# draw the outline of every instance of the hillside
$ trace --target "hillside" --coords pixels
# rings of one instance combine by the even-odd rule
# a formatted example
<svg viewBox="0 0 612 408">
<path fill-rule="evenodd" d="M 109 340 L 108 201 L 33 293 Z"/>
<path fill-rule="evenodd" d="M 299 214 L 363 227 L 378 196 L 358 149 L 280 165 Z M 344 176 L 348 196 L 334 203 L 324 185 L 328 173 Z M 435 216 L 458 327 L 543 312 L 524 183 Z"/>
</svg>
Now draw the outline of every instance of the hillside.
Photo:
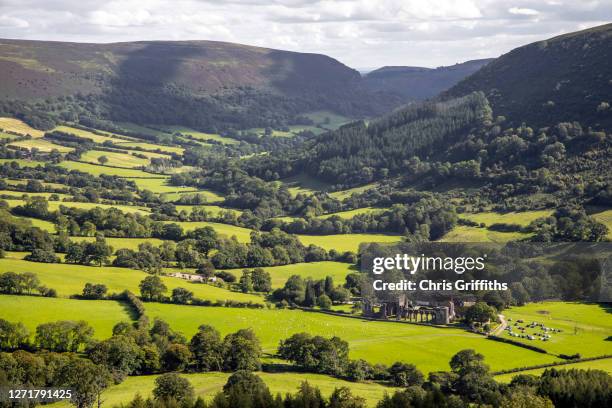
<svg viewBox="0 0 612 408">
<path fill-rule="evenodd" d="M 140 123 L 179 124 L 201 127 L 228 124 L 250 127 L 266 126 L 288 121 L 300 113 L 327 109 L 345 114 L 359 116 L 380 113 L 393 105 L 389 98 L 376 98 L 363 87 L 358 72 L 329 57 L 322 55 L 282 51 L 236 44 L 208 41 L 136 42 L 96 44 L 14 40 L 0 40 L 0 101 L 14 100 L 27 103 L 47 101 L 33 109 L 57 116 L 65 120 L 87 115 L 97 118 Z M 18 114 L 28 110 L 12 107 Z M 61 102 L 61 106 L 53 106 L 53 102 Z"/>
<path fill-rule="evenodd" d="M 394 94 L 400 97 L 405 101 L 419 101 L 433 97 L 448 89 L 463 79 L 477 71 L 482 67 L 495 59 L 480 59 L 468 61 L 450 66 L 444 66 L 436 68 L 432 68 L 401 66 L 386 66 L 368 73 L 364 78 L 366 86 L 371 90 Z"/>
<path fill-rule="evenodd" d="M 564 121 L 577 121 L 594 126 L 609 127 L 612 123 L 612 112 L 608 106 L 612 92 L 612 23 L 590 29 L 564 35 L 516 48 L 487 65 L 473 75 L 460 82 L 444 94 L 445 98 L 461 96 L 474 91 L 484 91 L 496 114 L 507 116 L 516 125 L 524 121 L 537 125 L 544 125 Z"/>
</svg>

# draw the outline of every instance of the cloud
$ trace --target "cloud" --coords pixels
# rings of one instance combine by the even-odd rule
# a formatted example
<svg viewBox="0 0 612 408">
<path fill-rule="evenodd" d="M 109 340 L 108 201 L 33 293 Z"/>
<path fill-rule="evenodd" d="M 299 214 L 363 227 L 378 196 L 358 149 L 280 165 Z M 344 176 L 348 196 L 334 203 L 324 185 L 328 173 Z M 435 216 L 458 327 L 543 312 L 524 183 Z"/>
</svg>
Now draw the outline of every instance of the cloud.
<svg viewBox="0 0 612 408">
<path fill-rule="evenodd" d="M 147 0 L 114 0 L 103 2 L 96 0 L 1 0 L 0 5 L 0 37 L 88 42 L 109 42 L 143 40 L 212 40 L 236 42 L 267 47 L 328 54 L 353 67 L 376 67 L 384 65 L 412 65 L 435 66 L 451 64 L 468 59 L 499 55 L 521 45 L 612 20 L 611 0 L 428 0 Z"/>
</svg>

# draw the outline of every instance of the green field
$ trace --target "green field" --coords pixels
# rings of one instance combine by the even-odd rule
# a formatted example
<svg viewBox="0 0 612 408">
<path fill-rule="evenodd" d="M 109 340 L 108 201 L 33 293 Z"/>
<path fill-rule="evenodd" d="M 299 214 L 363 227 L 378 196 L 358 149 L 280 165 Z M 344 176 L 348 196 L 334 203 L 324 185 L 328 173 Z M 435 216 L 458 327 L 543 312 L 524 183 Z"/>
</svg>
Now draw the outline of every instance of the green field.
<svg viewBox="0 0 612 408">
<path fill-rule="evenodd" d="M 51 222 L 43 220 L 33 218 L 25 217 L 15 217 L 21 219 L 30 221 L 33 227 L 37 227 L 41 229 L 49 232 L 53 234 L 56 232 L 55 224 Z"/>
<path fill-rule="evenodd" d="M 33 197 L 43 197 L 48 199 L 50 196 L 56 194 L 61 199 L 68 198 L 69 196 L 65 194 L 60 193 L 42 192 L 35 193 L 31 192 L 18 191 L 8 190 L 0 190 L 0 196 L 10 196 L 9 200 L 10 199 L 18 200 L 22 200 L 24 196 Z"/>
<path fill-rule="evenodd" d="M 100 132 L 106 135 L 101 135 L 85 130 L 68 126 L 58 126 L 52 130 L 54 131 L 58 131 L 74 135 L 80 137 L 92 140 L 95 143 L 101 144 L 107 141 L 115 143 L 123 140 L 116 137 L 112 137 L 112 135 L 106 132 Z"/>
<path fill-rule="evenodd" d="M 13 322 L 22 322 L 29 330 L 31 334 L 35 333 L 36 326 L 43 323 L 61 320 L 85 320 L 95 330 L 94 337 L 98 339 L 103 339 L 111 336 L 113 326 L 120 321 L 130 321 L 131 319 L 127 306 L 117 301 L 88 301 L 58 298 L 50 298 L 26 296 L 0 295 L 0 318 Z"/>
<path fill-rule="evenodd" d="M 552 367 L 558 370 L 568 370 L 573 369 L 590 370 L 588 369 L 597 370 L 601 370 L 607 372 L 612 375 L 612 358 L 605 359 L 602 359 L 582 362 Z M 509 383 L 513 377 L 520 374 L 533 375 L 541 375 L 547 368 L 540 368 L 538 369 L 528 370 L 519 372 L 499 375 L 495 376 L 495 380 L 502 383 Z"/>
<path fill-rule="evenodd" d="M 368 406 L 374 407 L 378 400 L 382 399 L 385 392 L 392 393 L 397 389 L 374 383 L 356 383 L 317 374 L 295 373 L 269 373 L 260 372 L 255 373 L 264 380 L 273 395 L 279 393 L 283 396 L 287 393 L 295 393 L 302 382 L 307 381 L 311 385 L 318 387 L 324 396 L 329 397 L 335 388 L 344 386 L 349 387 L 354 394 L 365 398 Z M 129 377 L 123 382 L 110 388 L 101 395 L 107 407 L 129 402 L 139 392 L 144 399 L 151 396 L 157 376 L 137 376 Z M 184 374 L 180 375 L 188 379 L 194 388 L 195 393 L 208 401 L 212 399 L 217 392 L 221 391 L 230 374 L 226 373 L 214 372 L 210 373 Z M 61 402 L 50 405 L 54 407 L 70 407 L 69 403 Z"/>
<path fill-rule="evenodd" d="M 102 283 L 107 286 L 109 293 L 119 293 L 127 289 L 139 295 L 138 285 L 148 274 L 142 271 L 125 268 L 88 266 L 68 264 L 49 264 L 30 262 L 21 259 L 3 258 L 0 261 L 0 272 L 34 272 L 43 284 L 56 290 L 59 296 L 65 297 L 81 293 L 85 283 Z M 231 291 L 206 284 L 196 283 L 173 277 L 161 277 L 168 288 L 167 296 L 171 294 L 173 288 L 182 287 L 192 291 L 196 297 L 213 301 L 222 300 L 232 300 L 242 302 L 248 302 L 263 303 L 263 298 L 260 296 Z M 197 307 L 204 313 L 207 308 Z"/>
<path fill-rule="evenodd" d="M 66 153 L 74 150 L 74 148 L 69 147 L 56 144 L 48 140 L 41 138 L 33 138 L 10 143 L 9 146 L 13 146 L 30 150 L 34 148 L 38 149 L 41 152 L 50 152 L 56 150 L 61 153 Z"/>
<path fill-rule="evenodd" d="M 109 237 L 105 238 L 107 243 L 112 246 L 115 251 L 119 249 L 128 249 L 137 250 L 139 245 L 142 243 L 150 243 L 155 246 L 161 245 L 164 241 L 160 239 L 154 238 L 121 238 Z M 96 237 L 71 237 L 70 239 L 76 242 L 80 242 L 84 241 L 91 242 L 95 241 Z"/>
<path fill-rule="evenodd" d="M 69 170 L 76 170 L 90 174 L 94 176 L 107 175 L 129 178 L 130 177 L 143 177 L 147 178 L 154 177 L 159 177 L 159 175 L 148 173 L 140 170 L 134 169 L 116 168 L 94 164 L 71 161 L 63 161 L 58 165 Z"/>
<path fill-rule="evenodd" d="M 101 208 L 105 209 L 114 208 L 118 209 L 126 213 L 137 213 L 145 215 L 150 214 L 150 210 L 144 207 L 125 205 L 105 204 L 99 203 L 79 202 L 63 201 L 48 201 L 48 207 L 50 211 L 56 211 L 62 206 L 70 208 L 75 208 L 88 210 L 95 208 Z M 4 199 L 11 208 L 25 203 L 25 200 L 18 198 Z M 49 198 L 47 197 L 53 193 L 35 193 L 31 194 L 27 193 L 28 195 Z"/>
<path fill-rule="evenodd" d="M 608 228 L 608 236 L 607 234 L 608 239 L 612 240 L 612 210 L 606 210 L 604 211 L 598 212 L 594 214 L 592 214 L 592 217 L 599 222 L 605 224 Z"/>
<path fill-rule="evenodd" d="M 237 140 L 219 135 L 220 134 L 207 133 L 194 130 L 186 127 L 178 126 L 168 126 L 164 127 L 169 133 L 174 133 L 178 132 L 184 135 L 192 136 L 195 139 L 205 141 L 212 140 L 220 142 L 224 144 L 230 145 L 239 143 Z"/>
<path fill-rule="evenodd" d="M 204 210 L 210 213 L 215 217 L 219 216 L 221 212 L 225 212 L 230 211 L 239 216 L 243 213 L 243 211 L 235 209 L 226 208 L 215 205 L 175 205 L 177 211 L 179 212 L 184 211 L 190 215 L 194 209 Z"/>
<path fill-rule="evenodd" d="M 181 155 L 183 154 L 185 148 L 174 146 L 169 146 L 158 144 L 149 143 L 143 142 L 114 142 L 122 148 L 139 148 L 146 151 L 160 151 L 166 153 L 175 153 Z"/>
<path fill-rule="evenodd" d="M 328 250 L 334 249 L 340 252 L 350 251 L 357 252 L 359 247 L 360 243 L 368 243 L 372 242 L 389 243 L 400 242 L 403 236 L 397 235 L 373 234 L 336 234 L 334 235 L 297 235 L 301 242 L 306 246 L 313 244 Z"/>
<path fill-rule="evenodd" d="M 287 187 L 289 191 L 293 196 L 297 196 L 299 194 L 312 194 L 317 191 L 325 191 L 329 189 L 330 185 L 305 174 L 300 174 L 300 175 L 291 177 L 281 180 L 281 183 Z"/>
<path fill-rule="evenodd" d="M 229 238 L 235 235 L 239 242 L 247 243 L 250 242 L 250 235 L 252 230 L 245 228 L 232 225 L 213 222 L 201 221 L 203 222 L 181 222 L 167 221 L 170 223 L 175 223 L 181 226 L 184 231 L 191 231 L 197 228 L 202 228 L 206 226 L 212 227 L 218 234 L 223 235 Z"/>
<path fill-rule="evenodd" d="M 503 336 L 511 339 L 540 347 L 553 354 L 572 354 L 579 353 L 583 357 L 593 357 L 612 353 L 612 345 L 606 340 L 612 333 L 612 319 L 610 319 L 610 310 L 601 305 L 569 302 L 544 302 L 530 304 L 520 307 L 514 307 L 503 312 L 505 316 L 513 320 L 512 326 L 517 319 L 522 319 L 526 322 L 519 325 L 524 327 L 533 321 L 543 323 L 548 327 L 562 330 L 562 333 L 551 333 L 551 339 L 545 342 L 538 340 L 531 340 L 511 337 L 505 332 Z M 541 330 L 526 328 L 525 334 L 532 334 L 541 333 Z"/>
<path fill-rule="evenodd" d="M 0 165 L 6 163 L 10 163 L 14 162 L 18 163 L 21 167 L 32 167 L 45 166 L 45 162 L 38 161 L 25 159 L 0 159 Z"/>
<path fill-rule="evenodd" d="M 377 183 L 372 183 L 357 187 L 355 187 L 350 189 L 337 191 L 329 193 L 330 196 L 339 200 L 343 200 L 349 197 L 353 194 L 358 194 L 373 188 L 377 186 Z"/>
<path fill-rule="evenodd" d="M 273 288 L 282 287 L 290 276 L 294 275 L 298 275 L 305 278 L 310 277 L 314 279 L 323 279 L 328 276 L 332 276 L 336 285 L 345 283 L 345 276 L 353 271 L 350 264 L 337 262 L 326 261 L 322 262 L 304 263 L 262 268 L 271 275 L 272 283 Z M 241 275 L 243 268 L 228 270 L 238 277 Z"/>
<path fill-rule="evenodd" d="M 504 213 L 486 212 L 472 214 L 468 213 L 459 214 L 459 218 L 466 219 L 478 223 L 483 223 L 487 226 L 497 223 L 515 224 L 522 226 L 528 226 L 533 221 L 539 218 L 551 216 L 553 212 L 552 210 L 539 210 L 537 211 L 515 212 Z"/>
<path fill-rule="evenodd" d="M 488 242 L 501 243 L 528 238 L 530 234 L 518 232 L 504 232 L 492 231 L 485 228 L 457 225 L 454 229 L 447 233 L 444 237 L 439 240 L 442 242 Z"/>
<path fill-rule="evenodd" d="M 485 355 L 487 363 L 495 370 L 552 362 L 558 360 L 553 356 L 538 353 L 522 348 L 489 340 L 482 336 L 470 333 L 460 329 L 448 328 L 440 328 L 403 323 L 365 321 L 358 319 L 297 310 L 262 310 L 209 307 L 205 308 L 153 303 L 147 303 L 146 308 L 150 318 L 159 317 L 169 321 L 172 327 L 189 337 L 193 335 L 199 325 L 205 323 L 214 326 L 224 335 L 242 328 L 252 328 L 260 338 L 265 352 L 274 353 L 280 341 L 295 333 L 304 332 L 328 337 L 336 335 L 348 341 L 351 349 L 351 358 L 362 358 L 369 361 L 390 364 L 396 361 L 404 361 L 413 363 L 424 372 L 449 369 L 448 362 L 457 351 L 468 348 L 473 348 Z M 513 355 L 512 360 L 508 361 L 508 355 Z"/>
<path fill-rule="evenodd" d="M 344 219 L 350 219 L 357 215 L 361 214 L 374 213 L 384 211 L 384 209 L 371 207 L 366 207 L 333 213 L 321 215 L 316 218 L 325 219 L 334 216 L 338 216 Z"/>
<path fill-rule="evenodd" d="M 36 138 L 44 137 L 44 131 L 38 130 L 31 127 L 24 122 L 18 119 L 6 117 L 0 117 L 0 129 L 7 131 L 15 132 L 24 135 L 29 135 Z"/>
<path fill-rule="evenodd" d="M 19 136 L 1 131 L 0 132 L 0 139 L 7 140 L 13 140 Z"/>
<path fill-rule="evenodd" d="M 224 198 L 219 194 L 209 190 L 194 190 L 192 187 L 180 187 L 178 191 L 174 190 L 175 192 L 162 193 L 162 199 L 167 202 L 174 202 L 180 199 L 185 196 L 201 195 L 205 198 L 207 203 L 217 203 L 223 201 Z M 186 190 L 181 191 L 182 188 Z"/>
<path fill-rule="evenodd" d="M 81 155 L 81 160 L 87 162 L 95 164 L 99 164 L 98 157 L 104 156 L 109 160 L 105 164 L 109 166 L 125 167 L 134 168 L 146 166 L 149 164 L 149 160 L 136 157 L 130 154 L 124 153 L 103 151 L 93 150 L 89 150 Z"/>
</svg>

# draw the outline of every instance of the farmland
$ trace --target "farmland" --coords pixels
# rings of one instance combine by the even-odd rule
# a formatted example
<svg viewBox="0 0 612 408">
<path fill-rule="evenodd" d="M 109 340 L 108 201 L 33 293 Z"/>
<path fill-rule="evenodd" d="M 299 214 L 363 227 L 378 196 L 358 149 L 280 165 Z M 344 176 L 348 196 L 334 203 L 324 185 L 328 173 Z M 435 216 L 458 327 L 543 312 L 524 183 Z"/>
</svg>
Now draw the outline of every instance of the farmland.
<svg viewBox="0 0 612 408">
<path fill-rule="evenodd" d="M 604 359 L 601 359 L 561 365 L 552 368 L 559 370 L 581 369 L 582 370 L 601 370 L 612 374 L 612 358 L 608 358 Z M 537 368 L 539 369 L 527 370 L 514 373 L 503 374 L 495 376 L 496 381 L 504 383 L 509 383 L 515 375 L 539 375 L 549 368 Z"/>
<path fill-rule="evenodd" d="M 29 329 L 30 333 L 34 333 L 36 326 L 43 323 L 61 320 L 84 320 L 95 330 L 94 337 L 98 339 L 102 339 L 110 337 L 114 325 L 121 321 L 130 321 L 131 317 L 126 306 L 118 301 L 86 301 L 69 299 L 22 296 L 0 295 L 0 318 L 15 322 L 21 322 Z"/>
<path fill-rule="evenodd" d="M 122 141 L 125 141 L 125 137 L 119 138 L 113 136 L 113 135 L 106 132 L 100 132 L 94 133 L 90 131 L 85 130 L 68 126 L 58 126 L 52 130 L 58 131 L 74 135 L 85 139 L 89 139 L 96 143 L 102 144 L 103 143 L 109 141 L 114 143 Z M 97 133 L 103 133 L 106 135 L 101 135 Z"/>
<path fill-rule="evenodd" d="M 20 148 L 24 148 L 29 150 L 36 149 L 41 152 L 50 152 L 56 150 L 61 153 L 65 153 L 74 150 L 73 148 L 55 144 L 48 140 L 41 138 L 36 138 L 34 139 L 28 139 L 10 143 L 9 146 L 12 146 Z"/>
<path fill-rule="evenodd" d="M 135 168 L 142 167 L 149 164 L 149 160 L 136 157 L 130 154 L 125 153 L 91 150 L 90 150 L 81 155 L 81 160 L 87 162 L 97 164 L 101 156 L 106 157 L 107 162 L 103 163 L 109 166 Z"/>
<path fill-rule="evenodd" d="M 448 362 L 454 353 L 462 349 L 473 348 L 481 352 L 494 370 L 552 362 L 558 360 L 553 356 L 538 353 L 506 344 L 491 341 L 481 336 L 469 333 L 460 329 L 450 329 L 401 323 L 364 321 L 354 318 L 332 316 L 319 313 L 296 310 L 260 310 L 210 307 L 204 309 L 199 307 L 146 303 L 147 314 L 152 318 L 159 317 L 170 322 L 173 328 L 188 336 L 193 335 L 200 324 L 205 323 L 212 325 L 224 334 L 243 328 L 252 328 L 260 339 L 265 352 L 274 354 L 280 340 L 299 332 L 307 332 L 314 335 L 318 334 L 327 337 L 336 335 L 349 342 L 352 358 L 362 358 L 369 361 L 389 364 L 398 360 L 414 363 L 424 372 L 448 369 Z M 511 362 L 506 357 L 510 353 L 514 356 Z"/>
<path fill-rule="evenodd" d="M 123 142 L 115 141 L 119 148 L 136 148 L 141 149 L 147 151 L 159 151 L 170 154 L 175 153 L 180 155 L 183 154 L 184 150 L 182 147 L 162 145 L 144 142 Z"/>
<path fill-rule="evenodd" d="M 307 381 L 310 385 L 318 387 L 324 396 L 329 397 L 335 388 L 343 386 L 349 387 L 355 395 L 365 398 L 368 406 L 373 407 L 383 396 L 385 392 L 391 393 L 396 389 L 373 383 L 356 383 L 317 374 L 295 373 L 270 373 L 258 372 L 257 375 L 263 379 L 273 395 L 279 393 L 283 395 L 289 392 L 294 393 L 302 382 Z M 113 386 L 102 394 L 106 404 L 112 406 L 132 399 L 136 393 L 140 393 L 143 398 L 150 396 L 155 385 L 154 382 L 157 376 L 137 376 L 127 378 L 123 383 Z M 221 390 L 230 374 L 226 373 L 213 372 L 210 373 L 186 374 L 182 376 L 188 379 L 194 388 L 196 395 L 210 401 L 215 394 Z M 68 403 L 57 403 L 50 405 L 55 408 L 68 407 Z"/>
<path fill-rule="evenodd" d="M 590 357 L 610 354 L 612 350 L 608 338 L 612 332 L 612 322 L 609 317 L 610 310 L 603 305 L 566 302 L 546 302 L 542 303 L 533 303 L 520 307 L 514 307 L 504 311 L 504 315 L 516 322 L 519 319 L 525 320 L 523 324 L 519 323 L 518 326 L 525 326 L 532 322 L 544 323 L 546 327 L 563 330 L 559 333 L 551 333 L 551 339 L 545 342 L 538 340 L 541 330 L 527 328 L 525 333 L 534 334 L 537 340 L 532 340 L 510 337 L 506 332 L 504 336 L 524 343 L 536 345 L 553 354 L 562 354 L 571 355 L 578 353 L 583 357 Z M 516 326 L 512 326 L 517 333 Z"/>
<path fill-rule="evenodd" d="M 0 117 L 0 129 L 16 133 L 23 135 L 29 135 L 36 138 L 44 137 L 44 131 L 39 130 L 33 128 L 22 121 L 18 119 L 5 117 Z"/>
<path fill-rule="evenodd" d="M 372 234 L 357 234 L 316 235 L 297 235 L 301 242 L 306 246 L 312 244 L 316 245 L 328 250 L 334 249 L 340 252 L 350 251 L 357 252 L 358 248 L 361 243 L 377 242 L 382 243 L 393 243 L 402 241 L 402 236 L 398 235 Z"/>
<path fill-rule="evenodd" d="M 271 275 L 272 285 L 273 288 L 282 287 L 290 276 L 294 275 L 298 275 L 304 278 L 309 277 L 315 279 L 324 279 L 328 276 L 331 276 L 336 284 L 342 284 L 345 280 L 346 275 L 352 272 L 351 265 L 346 263 L 323 261 L 324 262 L 302 263 L 271 267 L 262 268 Z M 242 268 L 228 270 L 239 277 L 242 272 Z"/>
<path fill-rule="evenodd" d="M 137 177 L 146 178 L 159 177 L 159 176 L 136 169 L 116 168 L 94 164 L 72 161 L 63 161 L 58 165 L 69 170 L 76 170 L 90 174 L 94 176 L 107 175 L 129 178 L 127 177 Z"/>
<path fill-rule="evenodd" d="M 487 212 L 476 213 L 474 214 L 464 213 L 459 215 L 460 218 L 469 220 L 478 223 L 482 223 L 488 226 L 497 223 L 515 224 L 522 226 L 527 226 L 536 219 L 550 216 L 554 212 L 551 210 L 540 210 L 538 211 L 514 212 L 505 213 Z"/>
<path fill-rule="evenodd" d="M 45 264 L 25 261 L 21 259 L 3 258 L 0 262 L 0 272 L 34 272 L 43 284 L 56 290 L 59 296 L 65 297 L 82 293 L 85 283 L 101 283 L 107 286 L 109 293 L 119 293 L 127 289 L 135 293 L 139 293 L 139 283 L 148 275 L 144 272 L 136 270 L 106 266 L 102 267 L 65 264 Z M 213 301 L 222 300 L 232 300 L 240 302 L 246 302 L 263 303 L 263 297 L 231 291 L 206 284 L 194 283 L 174 277 L 162 277 L 163 282 L 168 288 L 169 294 L 175 287 L 183 287 L 193 292 L 196 297 Z M 204 308 L 199 308 L 202 312 Z M 27 299 L 31 297 L 23 297 Z"/>
<path fill-rule="evenodd" d="M 237 140 L 211 133 L 207 133 L 198 131 L 184 127 L 178 126 L 168 126 L 164 127 L 169 133 L 173 133 L 179 132 L 180 134 L 189 136 L 197 140 L 208 141 L 212 140 L 215 141 L 230 145 L 239 143 Z"/>
<path fill-rule="evenodd" d="M 461 225 L 456 227 L 444 236 L 440 241 L 443 242 L 487 242 L 502 243 L 515 240 L 523 239 L 529 237 L 530 234 L 518 232 L 506 232 L 492 231 L 485 228 L 465 226 Z"/>
</svg>

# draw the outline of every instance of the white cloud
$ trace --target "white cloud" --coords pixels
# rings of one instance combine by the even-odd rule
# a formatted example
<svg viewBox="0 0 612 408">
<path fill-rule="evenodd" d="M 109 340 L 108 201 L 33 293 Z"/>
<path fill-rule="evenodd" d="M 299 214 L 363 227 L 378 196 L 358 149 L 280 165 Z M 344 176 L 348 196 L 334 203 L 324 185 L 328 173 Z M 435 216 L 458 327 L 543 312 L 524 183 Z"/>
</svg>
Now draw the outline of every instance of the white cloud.
<svg viewBox="0 0 612 408">
<path fill-rule="evenodd" d="M 228 41 L 296 51 L 325 53 L 355 67 L 369 67 L 387 65 L 418 65 L 431 66 L 446 65 L 473 58 L 496 56 L 520 45 L 612 20 L 611 0 L 428 0 L 147 0 L 115 0 L 103 2 L 96 0 L 1 0 L 0 5 L 0 37 L 91 42 L 106 42 L 144 40 L 211 40 Z"/>
</svg>

